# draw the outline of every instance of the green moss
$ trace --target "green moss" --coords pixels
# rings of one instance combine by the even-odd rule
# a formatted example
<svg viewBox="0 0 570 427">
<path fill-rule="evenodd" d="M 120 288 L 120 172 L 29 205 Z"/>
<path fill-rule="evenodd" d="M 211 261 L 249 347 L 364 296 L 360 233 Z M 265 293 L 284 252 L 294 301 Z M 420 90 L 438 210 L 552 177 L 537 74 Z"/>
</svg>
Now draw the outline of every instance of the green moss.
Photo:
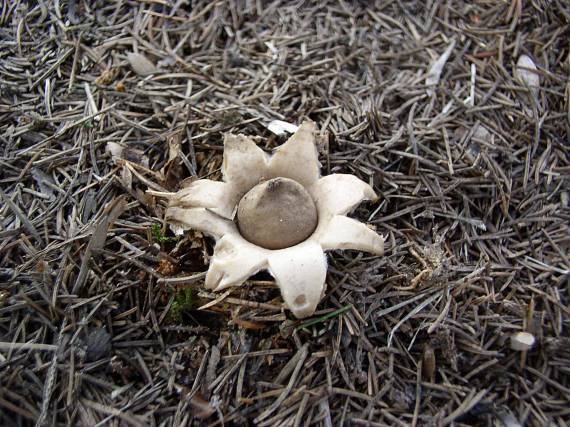
<svg viewBox="0 0 570 427">
<path fill-rule="evenodd" d="M 190 287 L 185 287 L 179 289 L 170 308 L 168 315 L 168 319 L 172 322 L 180 323 L 182 320 L 182 313 L 186 310 L 192 309 L 195 305 L 195 301 L 194 288 Z"/>
<path fill-rule="evenodd" d="M 151 235 L 154 241 L 160 243 L 162 243 L 176 241 L 180 238 L 178 237 L 173 237 L 165 236 L 165 235 L 162 230 L 162 226 L 158 223 L 154 223 L 151 227 Z"/>
</svg>

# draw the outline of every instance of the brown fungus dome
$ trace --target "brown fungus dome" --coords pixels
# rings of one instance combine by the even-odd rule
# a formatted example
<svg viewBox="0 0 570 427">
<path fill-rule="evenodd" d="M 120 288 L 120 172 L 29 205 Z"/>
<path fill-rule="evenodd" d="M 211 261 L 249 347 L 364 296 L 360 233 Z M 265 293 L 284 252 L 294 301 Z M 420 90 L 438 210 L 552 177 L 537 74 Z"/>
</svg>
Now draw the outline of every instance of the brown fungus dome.
<svg viewBox="0 0 570 427">
<path fill-rule="evenodd" d="M 317 223 L 317 212 L 314 202 L 303 186 L 293 180 L 279 177 L 269 180 L 257 185 L 244 195 L 238 206 L 237 216 L 239 229 L 243 237 L 252 243 L 268 249 L 280 249 L 293 246 L 306 240 L 315 230 Z"/>
</svg>

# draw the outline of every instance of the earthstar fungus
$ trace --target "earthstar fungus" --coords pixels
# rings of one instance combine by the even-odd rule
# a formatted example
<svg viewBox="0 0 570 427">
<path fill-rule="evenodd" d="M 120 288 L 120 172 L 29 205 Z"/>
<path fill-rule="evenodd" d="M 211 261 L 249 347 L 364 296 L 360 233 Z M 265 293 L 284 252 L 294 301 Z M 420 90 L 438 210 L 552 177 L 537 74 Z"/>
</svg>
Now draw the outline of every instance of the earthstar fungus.
<svg viewBox="0 0 570 427">
<path fill-rule="evenodd" d="M 277 148 L 273 155 L 268 155 L 247 136 L 225 134 L 222 171 L 224 182 L 202 179 L 193 181 L 175 194 L 159 194 L 170 198 L 165 218 L 175 233 L 180 234 L 189 229 L 199 230 L 215 238 L 216 244 L 205 282 L 207 288 L 217 291 L 242 284 L 252 275 L 266 269 L 275 279 L 287 307 L 299 318 L 311 316 L 324 295 L 327 265 L 324 251 L 339 249 L 355 249 L 383 255 L 384 239 L 368 226 L 345 216 L 363 200 L 377 200 L 376 194 L 370 186 L 355 176 L 347 174 L 336 174 L 320 177 L 320 167 L 315 142 L 316 124 L 306 120 L 286 143 Z"/>
</svg>

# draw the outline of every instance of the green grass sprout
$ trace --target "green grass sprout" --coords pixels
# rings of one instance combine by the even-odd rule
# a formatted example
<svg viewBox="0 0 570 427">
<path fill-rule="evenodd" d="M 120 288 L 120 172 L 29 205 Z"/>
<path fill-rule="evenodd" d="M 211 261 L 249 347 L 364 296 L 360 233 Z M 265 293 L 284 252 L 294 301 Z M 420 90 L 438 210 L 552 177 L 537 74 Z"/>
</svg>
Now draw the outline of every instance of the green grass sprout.
<svg viewBox="0 0 570 427">
<path fill-rule="evenodd" d="M 322 316 L 311 319 L 299 325 L 296 329 L 304 329 L 308 327 L 325 321 L 340 315 L 346 312 L 352 308 L 352 304 L 348 304 L 332 312 L 326 314 Z"/>
</svg>

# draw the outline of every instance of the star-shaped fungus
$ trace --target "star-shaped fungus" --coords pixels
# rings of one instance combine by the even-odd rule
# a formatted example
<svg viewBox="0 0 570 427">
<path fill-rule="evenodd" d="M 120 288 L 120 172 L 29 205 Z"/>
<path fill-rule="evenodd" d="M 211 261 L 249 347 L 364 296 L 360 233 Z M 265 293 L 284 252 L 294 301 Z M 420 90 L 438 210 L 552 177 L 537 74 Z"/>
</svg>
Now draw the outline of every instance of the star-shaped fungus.
<svg viewBox="0 0 570 427">
<path fill-rule="evenodd" d="M 204 179 L 194 181 L 176 193 L 165 195 L 170 199 L 165 218 L 175 233 L 180 234 L 189 229 L 201 231 L 217 239 L 205 283 L 207 288 L 217 291 L 243 284 L 251 275 L 266 269 L 275 279 L 286 305 L 298 319 L 312 315 L 324 294 L 327 266 L 325 251 L 340 249 L 362 250 L 379 255 L 383 255 L 384 239 L 368 226 L 345 216 L 363 200 L 377 200 L 376 194 L 370 186 L 355 176 L 347 174 L 336 174 L 320 177 L 320 166 L 315 142 L 316 124 L 306 120 L 292 136 L 271 155 L 267 154 L 247 136 L 226 134 L 224 139 L 223 182 Z"/>
</svg>

